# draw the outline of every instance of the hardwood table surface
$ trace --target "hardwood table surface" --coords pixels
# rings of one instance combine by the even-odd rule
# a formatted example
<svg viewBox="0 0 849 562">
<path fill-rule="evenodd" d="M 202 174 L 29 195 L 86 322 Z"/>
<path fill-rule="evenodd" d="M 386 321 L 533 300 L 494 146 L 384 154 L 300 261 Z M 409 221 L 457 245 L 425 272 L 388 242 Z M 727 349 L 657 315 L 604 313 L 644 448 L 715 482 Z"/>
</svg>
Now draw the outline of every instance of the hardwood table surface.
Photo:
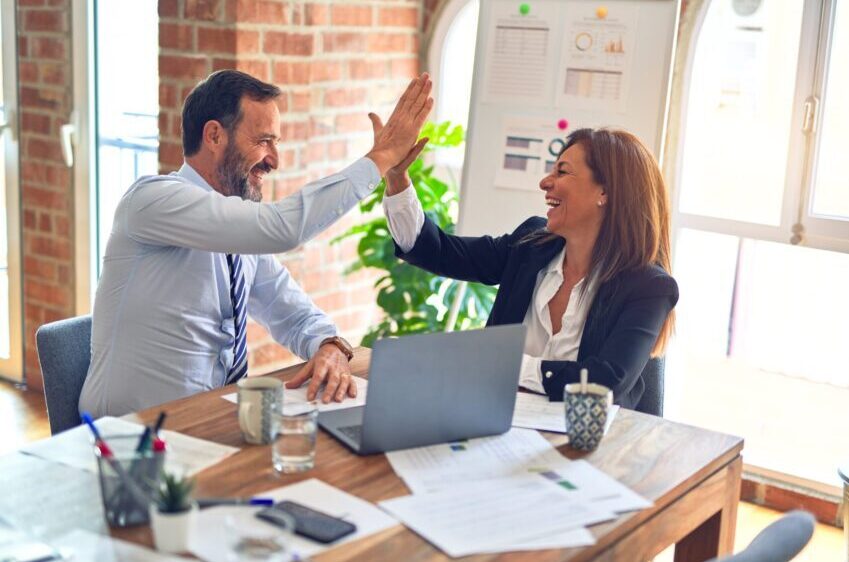
<svg viewBox="0 0 849 562">
<path fill-rule="evenodd" d="M 669 545 L 677 543 L 675 561 L 703 560 L 717 554 L 728 554 L 732 547 L 742 463 L 740 455 L 744 442 L 740 438 L 678 423 L 621 408 L 598 450 L 587 454 L 570 449 L 561 434 L 541 432 L 568 459 L 583 459 L 655 503 L 653 507 L 625 514 L 610 522 L 589 527 L 598 542 L 591 547 L 472 556 L 476 560 L 648 560 Z M 292 475 L 279 475 L 272 469 L 270 446 L 247 445 L 239 432 L 235 405 L 220 397 L 236 390 L 232 385 L 131 414 L 128 418 L 151 424 L 162 409 L 169 413 L 164 427 L 192 436 L 242 448 L 238 453 L 198 474 L 197 496 L 250 496 L 313 477 L 373 503 L 411 493 L 382 454 L 359 457 L 323 431 L 319 431 L 316 449 L 316 466 L 312 470 Z M 322 553 L 317 560 L 445 560 L 449 557 L 400 524 L 382 532 Z M 112 530 L 113 536 L 148 545 L 152 544 L 149 527 Z M 352 373 L 366 378 L 370 356 L 369 349 L 358 348 L 352 363 Z M 270 374 L 286 381 L 300 368 L 295 366 Z"/>
</svg>

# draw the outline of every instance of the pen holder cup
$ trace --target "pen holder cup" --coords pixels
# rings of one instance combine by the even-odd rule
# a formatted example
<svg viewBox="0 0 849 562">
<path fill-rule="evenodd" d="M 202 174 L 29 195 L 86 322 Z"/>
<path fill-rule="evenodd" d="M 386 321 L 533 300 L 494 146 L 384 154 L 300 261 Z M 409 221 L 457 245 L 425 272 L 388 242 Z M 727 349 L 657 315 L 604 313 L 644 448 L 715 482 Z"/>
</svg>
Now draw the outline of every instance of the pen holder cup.
<svg viewBox="0 0 849 562">
<path fill-rule="evenodd" d="M 586 451 L 592 451 L 597 448 L 604 434 L 604 430 L 613 400 L 613 393 L 609 388 L 598 384 L 590 383 L 583 389 L 580 383 L 566 385 L 564 389 L 564 401 L 566 428 L 570 446 L 576 449 Z"/>
<path fill-rule="evenodd" d="M 165 451 L 156 453 L 148 449 L 140 453 L 136 452 L 139 436 L 135 435 L 104 436 L 104 439 L 113 453 L 111 457 L 104 457 L 98 448 L 94 447 L 97 463 L 105 518 L 111 527 L 125 527 L 149 523 L 149 505 L 155 497 L 159 487 L 159 482 L 165 460 Z"/>
</svg>

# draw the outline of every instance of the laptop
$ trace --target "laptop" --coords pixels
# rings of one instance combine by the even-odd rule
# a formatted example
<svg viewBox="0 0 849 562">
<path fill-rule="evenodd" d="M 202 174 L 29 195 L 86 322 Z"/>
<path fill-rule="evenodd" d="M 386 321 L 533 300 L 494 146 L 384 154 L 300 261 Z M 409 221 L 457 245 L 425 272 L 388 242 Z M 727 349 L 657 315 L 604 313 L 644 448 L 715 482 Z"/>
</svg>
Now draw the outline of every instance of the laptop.
<svg viewBox="0 0 849 562">
<path fill-rule="evenodd" d="M 510 428 L 515 404 L 526 330 L 523 325 L 505 325 L 470 331 L 407 336 L 395 339 L 382 339 L 375 343 L 371 357 L 367 402 L 365 406 L 321 412 L 318 418 L 320 426 L 360 455 L 376 453 L 504 433 Z"/>
</svg>

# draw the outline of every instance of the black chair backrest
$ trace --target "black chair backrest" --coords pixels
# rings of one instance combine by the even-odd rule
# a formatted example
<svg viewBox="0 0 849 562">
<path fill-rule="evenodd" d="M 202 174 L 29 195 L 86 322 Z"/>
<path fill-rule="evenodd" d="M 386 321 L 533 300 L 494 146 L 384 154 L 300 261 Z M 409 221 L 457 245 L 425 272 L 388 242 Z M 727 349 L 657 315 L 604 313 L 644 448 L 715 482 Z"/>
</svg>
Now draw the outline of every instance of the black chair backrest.
<svg viewBox="0 0 849 562">
<path fill-rule="evenodd" d="M 661 417 L 663 416 L 664 385 L 665 367 L 665 357 L 649 359 L 641 375 L 645 385 L 644 393 L 634 410 Z"/>
</svg>

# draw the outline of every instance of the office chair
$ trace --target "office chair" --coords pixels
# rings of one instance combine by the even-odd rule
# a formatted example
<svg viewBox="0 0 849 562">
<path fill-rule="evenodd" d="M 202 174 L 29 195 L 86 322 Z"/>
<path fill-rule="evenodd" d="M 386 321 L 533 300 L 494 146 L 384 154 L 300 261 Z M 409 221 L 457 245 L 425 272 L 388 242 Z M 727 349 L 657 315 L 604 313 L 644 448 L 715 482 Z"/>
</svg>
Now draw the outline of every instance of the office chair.
<svg viewBox="0 0 849 562">
<path fill-rule="evenodd" d="M 814 531 L 815 519 L 810 513 L 804 511 L 796 510 L 788 513 L 762 530 L 742 552 L 723 558 L 715 558 L 707 562 L 787 562 L 793 559 L 808 543 Z"/>
<path fill-rule="evenodd" d="M 43 378 L 47 412 L 52 435 L 81 424 L 77 405 L 90 363 L 92 319 L 89 314 L 43 325 L 36 331 L 36 345 Z"/>
<path fill-rule="evenodd" d="M 636 405 L 635 410 L 641 412 L 661 417 L 663 416 L 664 383 L 665 369 L 665 357 L 650 358 L 641 374 L 645 387 L 644 392 L 638 404 Z"/>
</svg>

